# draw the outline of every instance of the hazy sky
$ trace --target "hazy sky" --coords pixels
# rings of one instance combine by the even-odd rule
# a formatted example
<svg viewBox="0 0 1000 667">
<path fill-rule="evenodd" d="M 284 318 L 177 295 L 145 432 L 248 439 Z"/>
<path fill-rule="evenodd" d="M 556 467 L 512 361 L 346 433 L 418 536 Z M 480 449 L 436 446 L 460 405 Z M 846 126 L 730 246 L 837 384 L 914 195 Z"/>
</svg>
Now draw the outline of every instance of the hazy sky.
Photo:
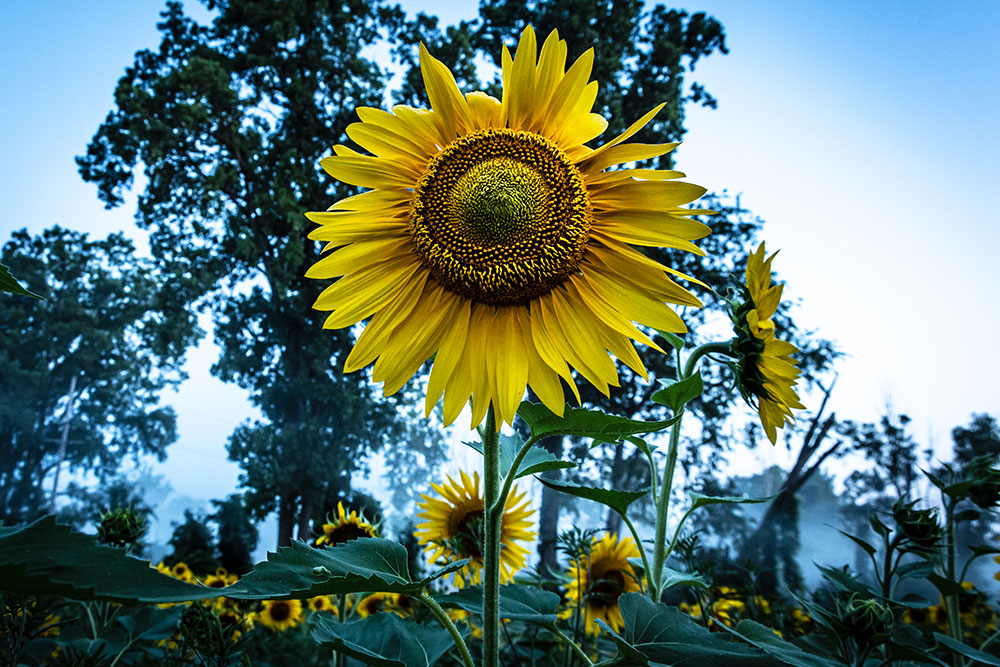
<svg viewBox="0 0 1000 667">
<path fill-rule="evenodd" d="M 995 303 L 1000 245 L 995 198 L 1000 180 L 1000 126 L 991 118 L 999 107 L 1000 2 L 753 2 L 716 0 L 681 6 L 711 13 L 724 24 L 731 54 L 701 60 L 693 77 L 719 99 L 718 110 L 691 109 L 678 163 L 695 183 L 741 195 L 742 204 L 766 220 L 768 249 L 782 249 L 775 266 L 787 282 L 785 295 L 802 301 L 797 320 L 836 342 L 850 357 L 842 361 L 833 406 L 841 417 L 876 420 L 887 403 L 914 417 L 916 437 L 946 453 L 951 427 L 968 423 L 971 412 L 1000 413 L 1000 359 L 993 348 L 1000 324 Z M 105 212 L 93 186 L 82 182 L 73 163 L 111 107 L 114 85 L 139 48 L 156 48 L 159 2 L 4 0 L 0 5 L 0 126 L 5 128 L 0 161 L 0 199 L 6 206 L 0 225 L 0 244 L 21 226 L 36 233 L 56 223 L 102 236 L 117 229 L 133 233 L 134 195 L 123 208 Z M 181 436 L 161 470 L 179 494 L 208 499 L 232 493 L 239 470 L 225 459 L 224 441 L 236 424 L 251 413 L 242 392 L 207 376 L 216 353 L 207 342 L 191 354 L 190 380 L 166 400 L 179 410 Z M 402 3 L 406 9 L 441 13 L 446 20 L 475 17 L 475 4 Z M 759 453 L 761 465 L 785 459 L 780 447 Z"/>
</svg>

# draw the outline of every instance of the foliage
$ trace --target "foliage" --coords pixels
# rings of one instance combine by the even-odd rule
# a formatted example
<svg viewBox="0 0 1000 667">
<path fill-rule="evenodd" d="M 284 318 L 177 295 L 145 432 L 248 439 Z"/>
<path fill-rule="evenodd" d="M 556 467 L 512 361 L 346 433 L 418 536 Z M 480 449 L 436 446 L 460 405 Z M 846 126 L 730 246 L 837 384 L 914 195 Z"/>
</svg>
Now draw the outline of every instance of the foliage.
<svg viewBox="0 0 1000 667">
<path fill-rule="evenodd" d="M 101 482 L 109 482 L 123 461 L 149 454 L 162 460 L 177 434 L 173 410 L 160 404 L 161 392 L 184 378 L 180 368 L 185 350 L 199 335 L 193 314 L 185 309 L 185 298 L 175 290 L 174 278 L 150 261 L 136 257 L 133 243 L 120 234 L 93 241 L 86 234 L 54 227 L 33 238 L 24 230 L 15 232 L 1 251 L 46 300 L 31 300 L 6 297 L 0 313 L 0 329 L 18 334 L 0 338 L 0 518 L 9 522 L 24 521 L 51 507 L 53 474 L 60 464 L 70 471 L 88 470 Z"/>
</svg>

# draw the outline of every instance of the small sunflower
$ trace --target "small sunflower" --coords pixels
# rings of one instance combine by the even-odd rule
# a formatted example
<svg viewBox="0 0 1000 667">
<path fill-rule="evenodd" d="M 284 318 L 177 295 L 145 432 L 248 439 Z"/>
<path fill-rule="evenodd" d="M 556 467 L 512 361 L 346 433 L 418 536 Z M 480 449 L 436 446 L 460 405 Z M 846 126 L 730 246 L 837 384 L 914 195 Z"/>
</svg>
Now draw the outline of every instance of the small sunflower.
<svg viewBox="0 0 1000 667">
<path fill-rule="evenodd" d="M 586 634 L 597 635 L 601 628 L 593 621 L 600 619 L 617 632 L 625 625 L 618 603 L 621 594 L 640 590 L 638 577 L 628 559 L 641 556 L 630 536 L 618 541 L 616 534 L 606 534 L 601 540 L 595 538 L 589 554 L 577 558 L 571 564 L 569 572 L 570 581 L 566 595 L 570 602 L 581 607 Z"/>
<path fill-rule="evenodd" d="M 173 565 L 170 569 L 170 574 L 175 578 L 189 583 L 194 580 L 194 576 L 187 564 L 182 561 Z"/>
<path fill-rule="evenodd" d="M 223 570 L 224 574 L 211 574 L 201 580 L 201 583 L 208 587 L 217 588 L 225 588 L 235 583 L 239 578 L 235 575 L 230 575 Z"/>
<path fill-rule="evenodd" d="M 315 546 L 327 545 L 331 546 L 357 539 L 367 537 L 377 537 L 378 531 L 377 526 L 367 521 L 362 513 L 358 513 L 353 509 L 347 514 L 342 502 L 338 502 L 337 516 L 332 519 L 328 516 L 328 521 L 322 526 L 323 534 L 316 539 Z"/>
<path fill-rule="evenodd" d="M 377 592 L 365 597 L 358 602 L 356 610 L 362 618 L 381 612 L 393 612 L 402 617 L 406 617 L 411 613 L 413 606 L 413 600 L 405 595 L 395 593 Z"/>
<path fill-rule="evenodd" d="M 459 483 L 449 476 L 446 484 L 431 484 L 440 498 L 422 495 L 423 502 L 417 504 L 422 511 L 417 517 L 426 521 L 417 525 L 415 535 L 434 563 L 449 562 L 469 558 L 469 564 L 453 574 L 456 587 L 480 583 L 483 560 L 484 497 L 480 485 L 479 473 L 475 473 L 472 479 L 463 471 Z M 500 583 L 507 583 L 525 563 L 529 550 L 517 542 L 533 540 L 535 534 L 531 531 L 529 518 L 533 512 L 528 509 L 528 502 L 521 503 L 525 496 L 514 487 L 508 497 L 501 520 Z"/>
<path fill-rule="evenodd" d="M 514 56 L 502 49 L 502 99 L 480 92 L 462 93 L 449 69 L 420 46 L 420 64 L 431 110 L 397 106 L 390 111 L 358 107 L 360 122 L 347 126 L 347 135 L 370 155 L 339 145 L 320 164 L 333 178 L 366 190 L 306 216 L 320 225 L 309 237 L 326 243 L 328 254 L 307 271 L 308 278 L 339 279 L 321 293 L 313 307 L 331 313 L 323 326 L 338 330 L 368 320 L 344 366 L 347 373 L 374 363 L 373 376 L 388 396 L 397 391 L 433 356 L 425 406 L 428 414 L 443 396 L 444 423 L 451 424 L 472 397 L 472 424 L 479 424 L 492 403 L 502 421 L 511 424 L 527 385 L 553 413 L 564 413 L 563 380 L 579 399 L 572 369 L 605 394 L 620 381 L 609 352 L 645 378 L 646 371 L 631 341 L 659 349 L 634 323 L 678 333 L 687 329 L 669 304 L 700 306 L 700 300 L 672 280 L 674 276 L 692 279 L 647 257 L 632 246 L 667 247 L 704 255 L 692 241 L 705 237 L 711 229 L 688 216 L 712 212 L 680 207 L 699 198 L 706 189 L 676 180 L 684 175 L 676 171 L 615 167 L 668 154 L 677 145 L 625 143 L 665 106 L 655 107 L 618 136 L 594 150 L 585 144 L 605 131 L 608 121 L 592 111 L 599 84 L 589 81 L 595 52 L 588 50 L 567 68 L 567 45 L 554 30 L 539 48 L 532 27 L 523 30 Z"/>
<path fill-rule="evenodd" d="M 324 595 L 320 595 L 307 600 L 307 605 L 310 610 L 314 612 L 328 612 L 336 615 L 339 613 L 337 607 L 329 596 Z"/>
<path fill-rule="evenodd" d="M 263 607 L 256 615 L 256 620 L 275 631 L 282 632 L 299 624 L 304 618 L 303 606 L 300 600 L 267 600 L 262 603 Z"/>
<path fill-rule="evenodd" d="M 771 285 L 771 263 L 777 253 L 773 254 L 765 260 L 765 244 L 761 243 L 758 249 L 748 258 L 745 285 L 741 286 L 743 301 L 731 303 L 731 312 L 736 338 L 733 342 L 733 350 L 737 356 L 734 368 L 738 378 L 739 389 L 744 399 L 757 410 L 764 430 L 772 444 L 776 443 L 777 429 L 793 423 L 792 409 L 804 409 L 794 388 L 800 372 L 796 367 L 797 362 L 791 355 L 798 353 L 798 347 L 775 337 L 775 326 L 772 319 L 780 302 L 783 284 Z"/>
</svg>

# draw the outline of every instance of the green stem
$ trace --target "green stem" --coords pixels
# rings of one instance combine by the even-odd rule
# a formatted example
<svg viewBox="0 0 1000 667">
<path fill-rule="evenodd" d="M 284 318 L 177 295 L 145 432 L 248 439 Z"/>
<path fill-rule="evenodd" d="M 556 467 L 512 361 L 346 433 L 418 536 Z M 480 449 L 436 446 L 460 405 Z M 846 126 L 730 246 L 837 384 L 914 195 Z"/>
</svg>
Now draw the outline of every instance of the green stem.
<svg viewBox="0 0 1000 667">
<path fill-rule="evenodd" d="M 677 379 L 682 380 L 690 376 L 694 373 L 697 364 L 700 359 L 707 354 L 712 353 L 723 354 L 727 356 L 734 356 L 729 342 L 722 343 L 720 342 L 713 342 L 704 344 L 695 349 L 691 354 L 684 367 L 683 375 Z"/>
<path fill-rule="evenodd" d="M 494 508 L 502 514 L 504 508 L 519 466 L 533 445 L 538 442 L 538 438 L 532 437 L 523 445 L 515 457 L 509 472 L 505 478 Z"/>
<path fill-rule="evenodd" d="M 499 440 L 494 409 L 492 402 L 488 409 L 484 426 L 480 431 L 483 443 L 484 463 L 484 511 L 485 529 L 483 555 L 483 594 L 484 598 L 483 617 L 483 667 L 499 667 L 499 573 L 501 522 L 503 511 L 499 504 Z"/>
<path fill-rule="evenodd" d="M 338 622 L 343 624 L 346 620 L 347 608 L 347 594 L 340 594 L 338 602 Z M 339 651 L 334 651 L 336 667 L 345 667 L 346 661 L 346 655 Z"/>
<path fill-rule="evenodd" d="M 584 662 L 589 667 L 593 666 L 594 664 L 580 646 L 578 645 L 569 637 L 559 629 L 555 623 L 544 626 L 566 642 L 570 648 L 574 650 L 577 654 Z"/>
<path fill-rule="evenodd" d="M 954 513 L 955 501 L 949 498 L 946 502 L 946 563 L 945 574 L 947 579 L 954 581 L 955 577 L 956 543 L 956 523 L 954 519 Z M 949 594 L 945 599 L 951 634 L 956 641 L 963 642 L 958 594 Z M 952 658 L 955 665 L 962 664 L 962 660 L 957 654 Z"/>
<path fill-rule="evenodd" d="M 474 663 L 468 648 L 460 633 L 454 623 L 442 607 L 428 595 L 421 593 L 418 599 L 425 605 L 450 634 L 461 655 L 463 663 L 466 667 L 474 667 Z"/>
<path fill-rule="evenodd" d="M 666 529 L 672 485 L 678 452 L 681 418 L 672 426 L 666 464 L 664 468 L 660 490 L 656 505 L 656 523 L 654 537 L 653 568 L 646 575 L 650 597 L 654 602 L 658 602 L 661 594 L 660 585 L 665 558 Z"/>
<path fill-rule="evenodd" d="M 633 524 L 626 515 L 620 515 L 623 521 L 630 531 L 638 549 L 639 550 L 643 566 L 647 581 L 649 580 L 649 572 L 650 570 L 645 548 L 641 541 Z"/>
</svg>

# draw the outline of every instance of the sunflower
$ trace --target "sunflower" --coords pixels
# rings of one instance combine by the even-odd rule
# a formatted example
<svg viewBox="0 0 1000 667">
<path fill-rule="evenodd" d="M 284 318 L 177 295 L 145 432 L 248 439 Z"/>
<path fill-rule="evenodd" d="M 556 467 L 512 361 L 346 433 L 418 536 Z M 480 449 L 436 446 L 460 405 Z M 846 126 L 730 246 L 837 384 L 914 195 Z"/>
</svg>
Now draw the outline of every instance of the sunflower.
<svg viewBox="0 0 1000 667">
<path fill-rule="evenodd" d="M 313 307 L 331 313 L 323 326 L 336 330 L 369 319 L 344 365 L 347 373 L 374 363 L 373 376 L 388 396 L 397 391 L 433 356 L 425 406 L 428 415 L 443 395 L 444 422 L 451 424 L 472 396 L 472 424 L 479 424 L 492 403 L 503 422 L 511 423 L 528 385 L 549 409 L 561 416 L 565 404 L 561 380 L 580 398 L 571 369 L 607 395 L 609 386 L 620 386 L 609 352 L 645 378 L 646 374 L 632 340 L 660 350 L 634 323 L 672 332 L 685 332 L 684 322 L 666 303 L 700 307 L 701 301 L 670 278 L 692 279 L 647 257 L 631 246 L 668 247 L 704 255 L 691 241 L 705 237 L 711 229 L 688 216 L 712 211 L 679 208 L 703 195 L 705 188 L 675 180 L 684 174 L 671 170 L 613 169 L 616 165 L 655 158 L 669 153 L 677 144 L 630 144 L 624 142 L 649 123 L 664 104 L 654 108 L 619 135 L 594 150 L 584 144 L 604 132 L 608 121 L 592 112 L 599 84 L 589 81 L 594 55 L 591 48 L 566 69 L 567 45 L 553 30 L 539 50 L 531 26 L 523 30 L 513 59 L 504 47 L 501 101 L 478 91 L 463 95 L 449 69 L 420 46 L 420 64 L 431 110 L 397 106 L 390 111 L 362 107 L 346 134 L 371 156 L 340 145 L 320 164 L 335 179 L 366 190 L 306 216 L 321 226 L 308 235 L 333 251 L 310 268 L 307 277 L 338 280 L 322 292 Z"/>
<path fill-rule="evenodd" d="M 225 588 L 237 582 L 238 578 L 236 575 L 230 575 L 221 568 L 220 569 L 224 573 L 220 574 L 218 573 L 209 575 L 200 581 L 206 586 L 216 588 Z"/>
<path fill-rule="evenodd" d="M 617 632 L 623 627 L 624 623 L 618 602 L 620 595 L 640 590 L 638 577 L 628 559 L 640 557 L 640 553 L 629 536 L 618 541 L 616 534 L 606 534 L 601 540 L 595 538 L 589 553 L 574 560 L 571 564 L 569 572 L 570 582 L 568 586 L 567 597 L 572 603 L 581 607 L 586 634 L 596 635 L 600 630 L 595 620 L 600 619 Z"/>
<path fill-rule="evenodd" d="M 194 580 L 194 576 L 187 564 L 181 561 L 174 564 L 170 569 L 170 575 L 177 579 L 190 583 Z"/>
<path fill-rule="evenodd" d="M 783 284 L 771 285 L 771 263 L 777 253 L 773 254 L 765 260 L 765 244 L 761 243 L 757 250 L 748 258 L 742 302 L 731 302 L 731 313 L 737 338 L 733 342 L 733 349 L 737 357 L 734 367 L 740 391 L 745 400 L 758 411 L 761 423 L 771 443 L 776 443 L 777 429 L 794 422 L 791 409 L 804 409 L 794 388 L 800 372 L 796 367 L 797 361 L 790 356 L 798 352 L 798 347 L 775 337 L 775 326 L 772 319 L 780 302 Z"/>
<path fill-rule="evenodd" d="M 328 612 L 338 616 L 338 609 L 330 597 L 325 595 L 321 595 L 308 599 L 307 602 L 309 609 L 314 612 Z"/>
<path fill-rule="evenodd" d="M 263 609 L 256 613 L 256 617 L 262 624 L 276 631 L 281 632 L 299 624 L 304 618 L 303 606 L 300 600 L 267 600 L 262 603 Z"/>
<path fill-rule="evenodd" d="M 469 563 L 454 574 L 454 583 L 459 588 L 480 582 L 483 560 L 484 497 L 480 485 L 479 473 L 475 473 L 472 479 L 463 471 L 458 482 L 448 475 L 448 483 L 431 485 L 441 498 L 422 495 L 423 502 L 417 504 L 422 511 L 417 517 L 426 521 L 417 525 L 415 535 L 428 553 L 432 562 L 449 562 L 469 558 Z M 529 550 L 517 542 L 532 540 L 535 535 L 530 529 L 528 502 L 521 503 L 525 496 L 514 487 L 507 499 L 501 521 L 500 583 L 507 583 L 524 564 Z"/>
<path fill-rule="evenodd" d="M 393 612 L 404 618 L 411 613 L 413 606 L 413 600 L 407 596 L 402 594 L 383 592 L 377 592 L 369 595 L 360 600 L 356 610 L 362 618 L 381 612 Z"/>
<path fill-rule="evenodd" d="M 376 537 L 378 531 L 376 526 L 366 520 L 363 513 L 359 514 L 353 509 L 347 514 L 342 502 L 338 502 L 338 509 L 336 517 L 327 521 L 323 526 L 323 535 L 317 538 L 315 544 L 317 546 L 328 545 L 332 546 L 338 544 L 365 537 Z"/>
</svg>

